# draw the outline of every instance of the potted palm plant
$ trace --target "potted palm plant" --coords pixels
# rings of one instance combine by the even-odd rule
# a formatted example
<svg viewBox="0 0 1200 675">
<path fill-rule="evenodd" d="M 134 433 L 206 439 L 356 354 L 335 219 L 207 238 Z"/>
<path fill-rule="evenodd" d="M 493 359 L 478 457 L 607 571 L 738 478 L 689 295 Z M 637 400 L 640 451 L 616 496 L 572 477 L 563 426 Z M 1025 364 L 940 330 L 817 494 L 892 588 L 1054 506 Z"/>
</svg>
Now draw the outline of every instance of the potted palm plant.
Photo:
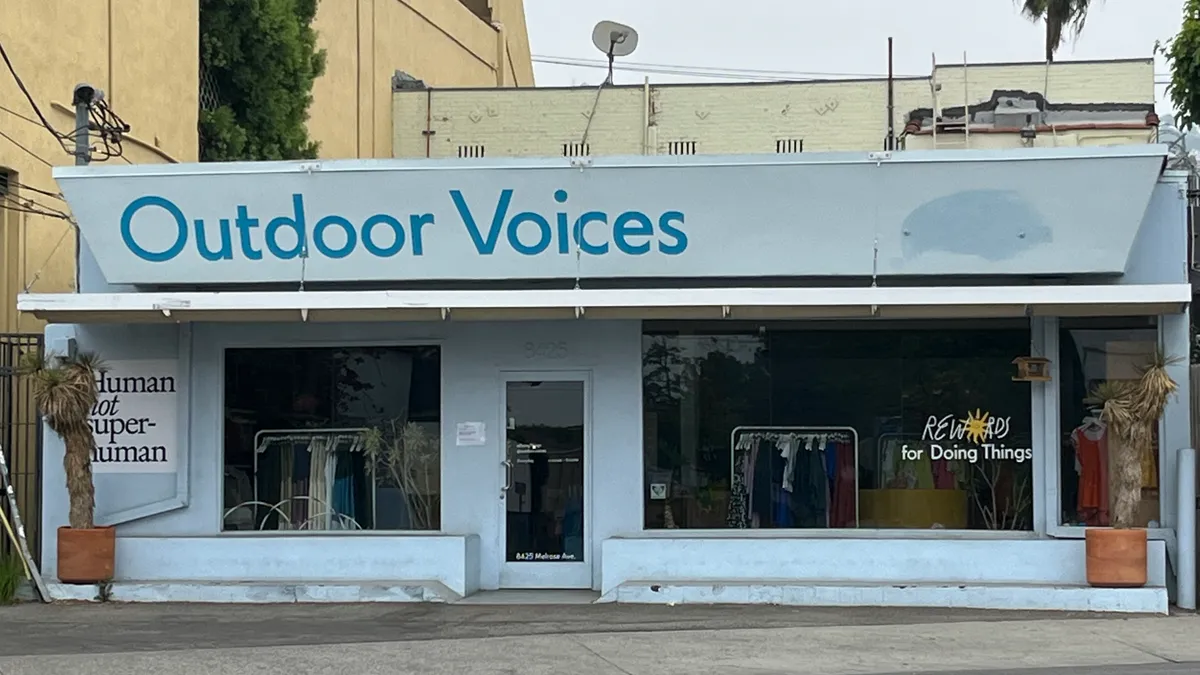
<svg viewBox="0 0 1200 675">
<path fill-rule="evenodd" d="M 1137 380 L 1103 381 L 1092 392 L 1089 402 L 1099 407 L 1101 420 L 1107 425 L 1110 442 L 1108 452 L 1111 528 L 1090 528 L 1086 530 L 1086 574 L 1089 585 L 1103 587 L 1141 587 L 1147 582 L 1147 532 L 1137 525 L 1142 485 L 1142 457 L 1153 453 L 1157 427 L 1169 398 L 1177 390 L 1177 384 L 1168 373 L 1168 366 L 1177 361 L 1158 350 L 1141 369 Z"/>
<path fill-rule="evenodd" d="M 43 360 L 38 353 L 26 354 L 24 369 L 31 379 L 35 403 L 48 427 L 63 440 L 64 448 L 64 466 L 69 503 L 69 526 L 60 527 L 57 533 L 58 553 L 57 576 L 63 583 L 95 583 L 111 580 L 114 572 L 115 546 L 115 530 L 111 527 L 96 527 L 94 520 L 94 489 L 91 461 L 95 443 L 89 420 L 98 399 L 98 376 L 107 370 L 95 353 L 81 352 L 65 356 L 51 355 Z"/>
</svg>

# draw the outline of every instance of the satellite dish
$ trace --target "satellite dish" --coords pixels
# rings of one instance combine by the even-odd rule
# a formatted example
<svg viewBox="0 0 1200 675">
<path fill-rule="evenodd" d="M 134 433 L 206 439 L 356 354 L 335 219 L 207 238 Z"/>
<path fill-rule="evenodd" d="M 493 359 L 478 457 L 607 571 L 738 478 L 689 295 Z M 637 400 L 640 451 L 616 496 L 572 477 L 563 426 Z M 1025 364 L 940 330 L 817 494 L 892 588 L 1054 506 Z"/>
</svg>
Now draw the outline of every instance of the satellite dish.
<svg viewBox="0 0 1200 675">
<path fill-rule="evenodd" d="M 601 21 L 594 28 L 592 37 L 593 45 L 608 57 L 609 68 L 607 84 L 612 84 L 613 64 L 615 57 L 622 57 L 631 55 L 636 49 L 638 42 L 638 34 L 633 28 L 613 21 Z"/>
</svg>

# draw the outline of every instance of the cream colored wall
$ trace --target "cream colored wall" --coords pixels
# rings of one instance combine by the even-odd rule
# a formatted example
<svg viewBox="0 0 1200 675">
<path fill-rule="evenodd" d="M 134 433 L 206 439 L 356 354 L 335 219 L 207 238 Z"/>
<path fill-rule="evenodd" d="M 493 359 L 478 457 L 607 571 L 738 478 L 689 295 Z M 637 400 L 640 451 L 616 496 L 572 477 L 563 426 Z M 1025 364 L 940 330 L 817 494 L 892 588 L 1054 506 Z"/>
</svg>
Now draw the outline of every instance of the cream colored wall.
<svg viewBox="0 0 1200 675">
<path fill-rule="evenodd" d="M 993 89 L 1016 89 L 1042 93 L 1051 103 L 1151 103 L 1155 102 L 1154 85 L 1154 63 L 1152 58 L 1136 60 L 1110 61 L 1055 62 L 1048 70 L 1044 64 L 1020 64 L 970 65 L 966 70 L 967 86 L 972 104 L 989 100 Z M 939 66 L 936 73 L 936 80 L 942 87 L 940 104 L 944 107 L 961 106 L 964 97 L 963 68 L 960 64 Z"/>
<path fill-rule="evenodd" d="M 131 137 L 124 144 L 124 157 L 132 163 L 160 163 L 170 160 L 193 161 L 197 160 L 198 70 L 198 0 L 5 0 L 0 3 L 0 38 L 13 64 L 42 111 L 57 129 L 68 134 L 75 124 L 70 106 L 74 85 L 83 81 L 103 89 L 112 107 L 132 128 Z M 75 238 L 64 220 L 0 209 L 0 332 L 39 331 L 41 323 L 32 317 L 17 314 L 14 297 L 28 286 L 35 292 L 68 291 L 74 289 Z M 0 138 L 0 166 L 13 171 L 21 184 L 57 193 L 49 165 L 73 165 L 74 160 L 45 129 L 18 116 L 34 118 L 34 113 L 5 68 L 0 67 L 0 105 L 14 112 L 0 111 L 0 130 L 13 139 Z M 57 210 L 68 211 L 64 202 L 17 187 L 18 194 Z"/>
<path fill-rule="evenodd" d="M 697 153 L 774 153 L 777 140 L 802 139 L 804 151 L 881 150 L 887 126 L 887 84 L 883 80 L 829 82 L 650 86 L 624 86 L 603 90 L 588 141 L 593 154 L 642 154 L 642 134 L 647 134 L 650 154 L 666 154 L 672 141 L 696 141 Z M 591 88 L 546 88 L 529 90 L 444 90 L 395 92 L 395 157 L 426 157 L 426 122 L 433 132 L 429 148 L 431 157 L 457 157 L 460 146 L 484 145 L 486 156 L 561 156 L 563 143 L 581 141 L 596 91 Z M 1050 101 L 1078 103 L 1103 102 L 1150 103 L 1154 101 L 1152 59 L 1128 62 L 1055 63 L 1050 70 Z M 1045 65 L 969 66 L 967 77 L 972 104 L 988 100 L 996 89 L 1043 91 L 1046 79 Z M 911 110 L 933 106 L 929 78 L 895 80 L 895 133 L 900 134 Z M 963 80 L 961 66 L 939 67 L 937 77 L 942 86 L 941 106 L 962 105 Z"/>
<path fill-rule="evenodd" d="M 321 143 L 320 155 L 325 158 L 392 157 L 392 76 L 396 70 L 404 71 L 434 87 L 463 86 L 533 86 L 533 73 L 522 0 L 491 0 L 493 15 L 502 30 L 481 20 L 463 5 L 453 0 L 322 0 L 314 23 L 319 45 L 327 50 L 327 70 L 315 83 L 308 127 L 310 136 Z"/>
<path fill-rule="evenodd" d="M 1007 149 L 1023 147 L 1047 148 L 1052 147 L 1079 147 L 1136 144 L 1156 142 L 1157 134 L 1155 129 L 1085 129 L 1054 132 L 1042 132 L 1029 144 L 1024 143 L 1019 133 L 971 133 L 969 144 L 972 149 Z M 935 149 L 932 134 L 909 136 L 906 140 L 906 150 Z M 936 148 L 945 149 L 956 147 L 964 147 L 964 138 L 961 133 L 949 137 L 945 136 L 939 137 Z"/>
</svg>

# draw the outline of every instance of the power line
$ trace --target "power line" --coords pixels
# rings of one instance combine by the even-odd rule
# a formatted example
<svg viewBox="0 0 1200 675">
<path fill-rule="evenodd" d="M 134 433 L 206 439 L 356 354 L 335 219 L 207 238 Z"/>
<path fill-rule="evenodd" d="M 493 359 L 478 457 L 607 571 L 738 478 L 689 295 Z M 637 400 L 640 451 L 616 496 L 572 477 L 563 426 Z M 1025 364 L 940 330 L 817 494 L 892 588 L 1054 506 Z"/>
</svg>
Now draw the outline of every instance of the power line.
<svg viewBox="0 0 1200 675">
<path fill-rule="evenodd" d="M 37 126 L 41 126 L 41 123 L 37 120 L 0 104 L 0 110 L 8 113 L 24 121 L 28 122 Z"/>
<path fill-rule="evenodd" d="M 22 197 L 12 193 L 2 193 L 0 196 L 0 208 L 8 208 L 12 210 L 16 210 L 71 221 L 71 216 L 67 213 L 40 203 L 28 197 Z M 4 200 L 14 203 L 18 207 L 5 206 L 3 203 Z"/>
<path fill-rule="evenodd" d="M 66 201 L 61 193 L 50 191 L 10 179 L 10 184 L 26 190 L 56 199 L 62 201 Z"/>
<path fill-rule="evenodd" d="M 834 78 L 857 79 L 879 79 L 888 77 L 885 73 L 802 71 L 759 69 L 711 66 L 698 66 L 628 61 L 622 61 L 613 67 L 620 70 L 660 74 L 728 79 L 757 80 L 769 81 L 783 79 L 821 79 Z M 532 59 L 535 63 L 594 69 L 608 69 L 607 61 L 596 59 L 543 55 L 535 55 Z M 1171 75 L 1167 73 L 1154 73 L 1155 84 L 1169 84 Z M 893 74 L 894 77 L 904 78 L 923 77 L 927 75 Z M 962 64 L 945 64 L 951 67 Z"/>
<path fill-rule="evenodd" d="M 53 167 L 54 165 L 50 162 L 26 147 L 16 140 L 4 132 L 0 130 L 0 137 L 4 138 L 32 157 L 48 167 Z"/>
<path fill-rule="evenodd" d="M 49 263 L 68 236 L 78 228 L 73 220 L 68 220 L 70 226 L 65 228 L 63 232 L 44 260 L 38 267 L 23 289 L 25 293 L 29 292 L 37 282 L 45 268 Z M 78 286 L 78 281 L 76 278 L 75 283 L 76 289 Z"/>
<path fill-rule="evenodd" d="M 59 143 L 63 150 L 69 154 L 73 154 L 66 144 L 64 140 L 73 139 L 73 135 L 63 134 L 55 129 L 47 119 L 19 76 L 0 41 L 0 55 L 17 85 L 33 109 L 41 124 Z M 79 133 L 78 129 L 73 133 Z"/>
<path fill-rule="evenodd" d="M 759 70 L 755 69 L 726 69 L 641 63 L 624 61 L 614 64 L 614 70 L 720 79 L 731 79 L 761 81 L 774 81 L 792 79 L 863 79 L 885 77 L 876 74 L 784 71 Z M 562 57 L 540 57 L 533 57 L 533 62 L 555 65 L 595 69 L 608 69 L 608 63 L 586 59 L 577 59 Z M 896 77 L 908 77 L 903 74 Z"/>
</svg>

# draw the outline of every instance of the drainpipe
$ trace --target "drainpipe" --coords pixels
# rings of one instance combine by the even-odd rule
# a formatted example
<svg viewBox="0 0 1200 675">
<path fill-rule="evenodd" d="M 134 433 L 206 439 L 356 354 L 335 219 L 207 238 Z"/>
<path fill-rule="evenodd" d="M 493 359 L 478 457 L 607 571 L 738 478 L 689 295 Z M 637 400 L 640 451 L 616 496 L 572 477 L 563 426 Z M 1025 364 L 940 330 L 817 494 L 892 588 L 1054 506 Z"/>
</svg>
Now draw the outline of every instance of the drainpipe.
<svg viewBox="0 0 1200 675">
<path fill-rule="evenodd" d="M 893 38 L 889 36 L 888 41 L 888 63 L 887 86 L 887 134 L 884 146 L 884 151 L 892 151 L 896 149 L 896 139 L 894 127 L 895 112 L 894 81 Z"/>
<path fill-rule="evenodd" d="M 649 155 L 649 141 L 650 111 L 650 88 L 648 75 L 644 78 L 643 93 L 643 117 L 641 150 L 643 155 Z"/>
<path fill-rule="evenodd" d="M 1178 560 L 1176 572 L 1176 604 L 1182 609 L 1193 610 L 1197 609 L 1197 567 L 1196 528 L 1197 506 L 1196 494 L 1197 486 L 1197 463 L 1196 450 L 1192 448 L 1179 449 L 1177 468 L 1178 479 L 1176 529 L 1177 534 Z"/>
<path fill-rule="evenodd" d="M 431 140 L 433 133 L 431 125 L 432 115 L 432 88 L 426 88 L 427 100 L 426 105 L 427 109 L 426 120 L 426 128 L 424 133 L 426 141 L 426 158 L 431 158 Z"/>
<path fill-rule="evenodd" d="M 496 55 L 496 87 L 501 88 L 507 86 L 507 67 L 506 69 L 507 51 L 506 32 L 503 24 L 498 22 L 493 22 L 492 25 L 497 32 Z"/>
</svg>

